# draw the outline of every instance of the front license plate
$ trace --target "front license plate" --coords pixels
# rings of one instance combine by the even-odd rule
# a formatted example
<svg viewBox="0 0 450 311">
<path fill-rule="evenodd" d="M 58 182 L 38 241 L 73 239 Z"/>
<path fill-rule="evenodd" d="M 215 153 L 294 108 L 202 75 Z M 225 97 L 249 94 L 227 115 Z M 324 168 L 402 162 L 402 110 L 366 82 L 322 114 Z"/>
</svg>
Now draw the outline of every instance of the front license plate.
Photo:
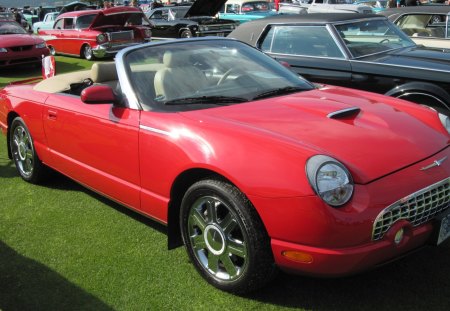
<svg viewBox="0 0 450 311">
<path fill-rule="evenodd" d="M 438 229 L 439 227 L 438 234 L 436 244 L 438 245 L 440 244 L 449 238 L 450 238 L 450 211 L 447 211 L 445 214 L 438 218 L 437 217 Z"/>
</svg>

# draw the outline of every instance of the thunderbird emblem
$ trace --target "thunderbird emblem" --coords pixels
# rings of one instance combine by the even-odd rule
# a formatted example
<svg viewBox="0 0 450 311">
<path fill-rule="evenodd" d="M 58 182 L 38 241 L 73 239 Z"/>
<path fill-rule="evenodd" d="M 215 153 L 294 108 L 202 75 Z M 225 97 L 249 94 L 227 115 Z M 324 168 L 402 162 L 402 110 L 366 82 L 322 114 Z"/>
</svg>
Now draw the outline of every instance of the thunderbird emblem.
<svg viewBox="0 0 450 311">
<path fill-rule="evenodd" d="M 433 167 L 440 166 L 447 158 L 447 156 L 445 156 L 445 157 L 439 160 L 436 160 L 431 164 L 427 166 L 421 168 L 420 170 L 422 171 L 427 170 Z"/>
</svg>

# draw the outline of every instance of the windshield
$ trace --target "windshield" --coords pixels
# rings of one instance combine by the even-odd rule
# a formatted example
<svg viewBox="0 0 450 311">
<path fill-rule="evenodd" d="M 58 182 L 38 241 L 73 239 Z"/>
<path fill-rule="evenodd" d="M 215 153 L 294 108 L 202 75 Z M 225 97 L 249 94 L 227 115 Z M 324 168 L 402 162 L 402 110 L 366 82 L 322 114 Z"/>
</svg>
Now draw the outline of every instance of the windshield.
<svg viewBox="0 0 450 311">
<path fill-rule="evenodd" d="M 269 11 L 269 5 L 267 1 L 260 1 L 256 2 L 251 2 L 243 3 L 242 5 L 241 12 L 246 13 L 254 12 Z"/>
<path fill-rule="evenodd" d="M 343 24 L 335 25 L 335 27 L 345 43 L 347 47 L 355 58 L 380 53 L 385 51 L 407 47 L 414 46 L 415 44 L 409 37 L 394 25 L 386 20 L 368 20 Z"/>
<path fill-rule="evenodd" d="M 0 25 L 0 35 L 11 34 L 27 34 L 27 33 L 20 25 L 15 22 L 1 22 Z"/>
<path fill-rule="evenodd" d="M 312 84 L 292 72 L 271 58 L 253 48 L 234 40 L 199 40 L 188 42 L 156 45 L 143 47 L 132 51 L 125 55 L 124 62 L 127 68 L 130 83 L 133 87 L 138 99 L 145 110 L 157 110 L 174 111 L 200 109 L 212 107 L 219 105 L 231 105 L 259 99 L 312 89 Z"/>
</svg>

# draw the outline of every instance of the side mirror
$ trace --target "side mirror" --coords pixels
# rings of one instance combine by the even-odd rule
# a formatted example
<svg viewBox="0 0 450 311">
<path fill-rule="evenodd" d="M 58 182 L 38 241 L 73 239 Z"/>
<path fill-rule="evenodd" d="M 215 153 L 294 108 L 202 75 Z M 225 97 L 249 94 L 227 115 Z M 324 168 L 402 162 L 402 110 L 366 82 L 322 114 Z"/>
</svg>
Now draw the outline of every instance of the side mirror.
<svg viewBox="0 0 450 311">
<path fill-rule="evenodd" d="M 116 97 L 111 87 L 106 85 L 96 85 L 85 88 L 81 93 L 81 99 L 83 103 L 90 104 L 105 104 L 116 103 Z"/>
</svg>

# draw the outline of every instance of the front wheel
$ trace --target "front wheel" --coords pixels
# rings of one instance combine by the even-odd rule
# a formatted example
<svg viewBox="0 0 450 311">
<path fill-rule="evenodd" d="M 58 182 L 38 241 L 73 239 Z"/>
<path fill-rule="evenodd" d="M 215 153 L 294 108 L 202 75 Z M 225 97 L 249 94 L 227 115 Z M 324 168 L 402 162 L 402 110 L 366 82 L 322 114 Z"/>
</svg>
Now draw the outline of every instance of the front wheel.
<svg viewBox="0 0 450 311">
<path fill-rule="evenodd" d="M 191 38 L 193 36 L 191 31 L 189 30 L 185 30 L 181 32 L 180 37 L 183 38 Z"/>
<path fill-rule="evenodd" d="M 86 45 L 83 46 L 82 50 L 82 54 L 81 56 L 87 60 L 92 60 L 94 58 L 93 53 L 91 46 L 90 46 L 86 44 Z"/>
<path fill-rule="evenodd" d="M 198 181 L 188 189 L 182 201 L 180 223 L 183 239 L 189 256 L 198 271 L 209 283 L 222 290 L 237 293 L 245 293 L 261 287 L 273 278 L 276 272 L 268 235 L 255 209 L 244 195 L 234 186 L 224 181 L 213 179 Z"/>
<path fill-rule="evenodd" d="M 42 180 L 46 173 L 46 168 L 39 159 L 34 148 L 33 140 L 25 123 L 20 117 L 16 117 L 11 124 L 10 137 L 10 148 L 17 171 L 24 180 L 31 183 L 37 183 Z"/>
</svg>

